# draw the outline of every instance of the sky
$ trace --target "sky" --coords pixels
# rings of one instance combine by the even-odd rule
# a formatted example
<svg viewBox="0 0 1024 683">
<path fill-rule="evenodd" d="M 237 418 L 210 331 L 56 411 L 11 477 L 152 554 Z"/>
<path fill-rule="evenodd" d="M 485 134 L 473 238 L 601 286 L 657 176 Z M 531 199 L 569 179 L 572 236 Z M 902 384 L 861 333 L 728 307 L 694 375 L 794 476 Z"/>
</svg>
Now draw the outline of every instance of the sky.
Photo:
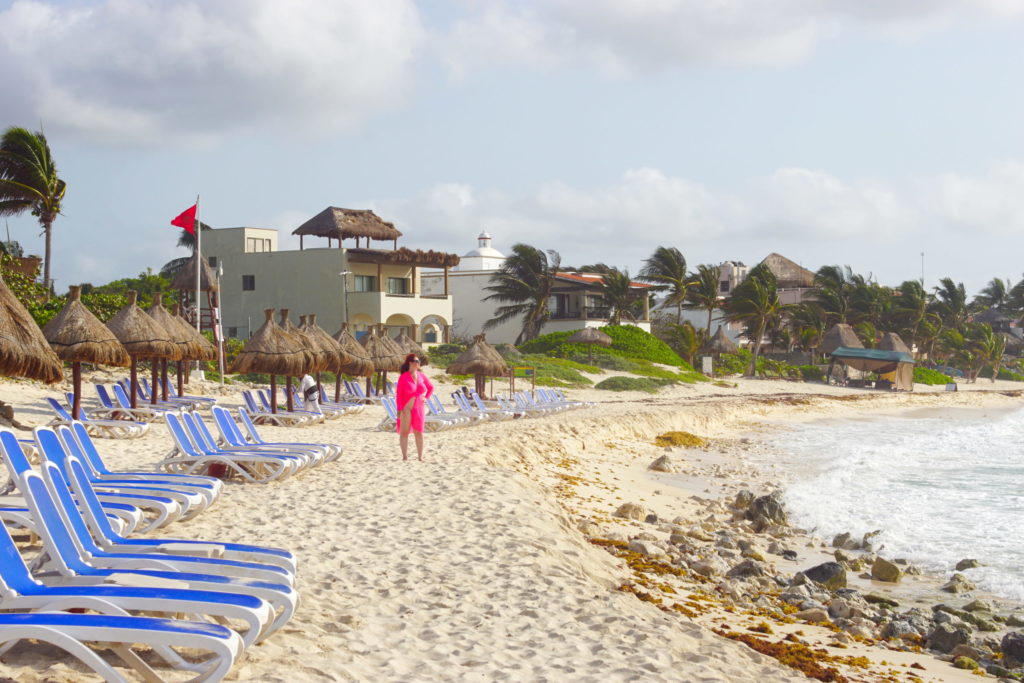
<svg viewBox="0 0 1024 683">
<path fill-rule="evenodd" d="M 636 273 L 658 245 L 678 247 L 691 266 L 733 260 L 753 265 L 775 251 L 814 271 L 822 265 L 845 265 L 886 285 L 923 277 L 928 287 L 949 276 L 974 294 L 995 276 L 1016 282 L 1023 277 L 1024 217 L 1024 2 L 1011 0 L 378 0 L 0 0 L 0 124 L 44 131 L 68 190 L 62 214 L 54 224 L 52 276 L 59 292 L 71 284 L 128 278 L 187 253 L 175 246 L 179 231 L 168 222 L 200 197 L 201 219 L 214 227 L 261 226 L 281 230 L 281 248 L 298 248 L 291 231 L 328 206 L 372 209 L 403 232 L 399 245 L 465 254 L 485 229 L 504 253 L 517 241 L 558 252 L 567 266 L 603 262 Z M 29 214 L 7 219 L 9 235 L 33 255 L 44 251 L 39 226 Z"/>
</svg>

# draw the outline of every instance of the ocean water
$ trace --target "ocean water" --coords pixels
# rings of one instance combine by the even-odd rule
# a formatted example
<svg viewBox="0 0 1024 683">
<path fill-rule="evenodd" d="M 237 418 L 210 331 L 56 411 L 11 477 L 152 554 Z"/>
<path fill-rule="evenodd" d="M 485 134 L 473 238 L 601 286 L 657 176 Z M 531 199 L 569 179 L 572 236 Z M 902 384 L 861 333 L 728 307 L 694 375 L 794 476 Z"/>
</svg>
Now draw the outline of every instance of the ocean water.
<svg viewBox="0 0 1024 683">
<path fill-rule="evenodd" d="M 1009 413 L 971 414 L 961 417 L 881 417 L 868 420 L 831 421 L 801 426 L 770 438 L 766 445 L 783 473 L 785 499 L 792 523 L 829 542 L 835 534 L 850 531 L 858 541 L 865 532 L 882 530 L 875 543 L 885 544 L 881 554 L 888 558 L 905 558 L 925 569 L 949 575 L 958 561 L 973 557 L 986 566 L 963 572 L 983 590 L 1017 601 L 1024 601 L 1024 408 Z"/>
</svg>

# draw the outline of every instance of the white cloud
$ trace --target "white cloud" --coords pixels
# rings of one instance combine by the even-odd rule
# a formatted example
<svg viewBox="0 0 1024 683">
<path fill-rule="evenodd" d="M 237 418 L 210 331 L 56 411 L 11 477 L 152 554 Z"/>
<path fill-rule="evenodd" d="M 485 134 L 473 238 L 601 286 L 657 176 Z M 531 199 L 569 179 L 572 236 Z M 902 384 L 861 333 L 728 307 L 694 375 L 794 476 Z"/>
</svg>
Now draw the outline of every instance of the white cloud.
<svg viewBox="0 0 1024 683">
<path fill-rule="evenodd" d="M 657 245 L 678 246 L 692 263 L 730 259 L 755 260 L 775 250 L 814 268 L 826 263 L 850 264 L 857 270 L 870 270 L 885 281 L 895 283 L 917 276 L 918 252 L 949 244 L 963 245 L 954 257 L 961 259 L 973 252 L 979 234 L 1018 235 L 1024 232 L 1024 163 L 1013 161 L 994 165 L 988 172 L 975 178 L 949 174 L 921 179 L 914 190 L 905 191 L 873 182 L 845 180 L 815 169 L 783 168 L 731 191 L 718 190 L 650 168 L 631 169 L 607 186 L 582 188 L 562 182 L 546 184 L 520 196 L 456 183 L 434 186 L 414 198 L 374 202 L 378 214 L 396 221 L 407 234 L 403 241 L 408 246 L 441 248 L 461 254 L 475 246 L 476 235 L 483 229 L 492 234 L 497 248 L 505 250 L 518 241 L 561 252 L 565 263 L 576 265 L 601 261 L 635 270 Z M 942 265 L 945 274 L 982 283 L 991 277 L 985 258 L 965 268 L 970 259 Z"/>
<path fill-rule="evenodd" d="M 410 80 L 410 70 L 425 35 L 412 0 L 342 1 L 325 3 L 314 0 L 206 0 L 203 4 L 181 0 L 102 0 L 92 3 L 60 3 L 41 0 L 17 0 L 0 13 L 0 86 L 7 96 L 8 118 L 30 125 L 41 120 L 46 129 L 93 139 L 158 142 L 167 136 L 201 142 L 230 131 L 244 131 L 270 124 L 290 134 L 344 128 L 401 100 Z"/>
<path fill-rule="evenodd" d="M 468 11 L 454 22 L 443 43 L 447 63 L 458 76 L 491 63 L 542 66 L 560 64 L 595 66 L 613 75 L 699 64 L 783 66 L 804 60 L 823 39 L 846 31 L 871 31 L 891 36 L 912 37 L 959 22 L 1021 16 L 1024 6 L 1016 0 L 931 0 L 924 2 L 894 2 L 887 0 L 617 0 L 527 0 L 514 2 L 465 3 Z"/>
</svg>

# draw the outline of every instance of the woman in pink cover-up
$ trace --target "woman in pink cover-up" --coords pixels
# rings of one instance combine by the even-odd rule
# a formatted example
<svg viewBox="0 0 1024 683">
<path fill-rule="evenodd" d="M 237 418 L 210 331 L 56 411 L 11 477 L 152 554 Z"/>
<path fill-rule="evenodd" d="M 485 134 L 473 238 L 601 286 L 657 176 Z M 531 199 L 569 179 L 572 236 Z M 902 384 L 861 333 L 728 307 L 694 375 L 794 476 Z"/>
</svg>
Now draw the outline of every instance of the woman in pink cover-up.
<svg viewBox="0 0 1024 683">
<path fill-rule="evenodd" d="M 419 460 L 423 461 L 423 452 L 424 448 L 423 433 L 425 417 L 425 403 L 433 393 L 433 385 L 424 373 L 420 372 L 420 359 L 414 354 L 408 354 L 401 368 L 401 373 L 396 386 L 396 403 L 399 414 L 396 429 L 400 437 L 400 444 L 403 460 L 408 460 L 408 438 L 410 429 L 413 431 Z"/>
</svg>

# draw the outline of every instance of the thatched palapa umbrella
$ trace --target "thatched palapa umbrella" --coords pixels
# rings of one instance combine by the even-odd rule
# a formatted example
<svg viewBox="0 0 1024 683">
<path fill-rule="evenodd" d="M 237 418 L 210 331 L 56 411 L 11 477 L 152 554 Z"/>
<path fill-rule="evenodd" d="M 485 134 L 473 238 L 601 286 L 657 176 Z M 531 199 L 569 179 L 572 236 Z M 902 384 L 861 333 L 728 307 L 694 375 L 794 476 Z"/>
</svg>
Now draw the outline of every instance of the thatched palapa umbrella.
<svg viewBox="0 0 1024 683">
<path fill-rule="evenodd" d="M 839 323 L 832 327 L 824 336 L 818 346 L 818 350 L 827 355 L 831 353 L 836 349 L 840 347 L 855 348 L 863 348 L 863 345 L 851 326 L 849 324 Z"/>
<path fill-rule="evenodd" d="M 721 325 L 719 325 L 715 334 L 704 344 L 703 351 L 711 354 L 713 358 L 717 361 L 723 353 L 737 353 L 738 347 L 728 336 Z"/>
<path fill-rule="evenodd" d="M 309 354 L 293 337 L 282 330 L 273 319 L 274 309 L 265 309 L 266 320 L 247 342 L 228 370 L 231 373 L 265 373 L 270 375 L 271 411 L 277 413 L 277 394 L 276 375 L 294 376 L 302 373 L 309 360 Z"/>
<path fill-rule="evenodd" d="M 385 377 L 388 371 L 399 371 L 402 362 L 396 355 L 395 349 L 380 336 L 377 329 L 372 325 L 360 341 L 368 358 L 373 363 L 375 372 L 379 373 L 379 377 Z M 368 393 L 371 386 L 370 378 L 367 378 L 367 385 Z"/>
<path fill-rule="evenodd" d="M 22 304 L 10 291 L 0 276 L 0 374 L 16 377 L 23 377 L 53 383 L 63 379 L 62 363 L 50 347 L 34 320 Z M 24 428 L 11 417 L 12 425 Z"/>
<path fill-rule="evenodd" d="M 305 352 L 306 362 L 298 376 L 308 373 L 318 372 L 326 368 L 329 362 L 327 353 L 304 332 L 290 321 L 289 314 L 289 309 L 284 308 L 280 310 L 279 325 L 283 332 L 291 337 Z M 294 402 L 292 392 L 292 376 L 286 376 L 286 404 L 289 411 L 294 410 Z"/>
<path fill-rule="evenodd" d="M 394 343 L 403 351 L 403 363 L 404 361 L 404 356 L 410 354 L 416 354 L 421 362 L 421 366 L 425 366 L 429 365 L 429 359 L 428 355 L 420 345 L 414 341 L 404 328 L 403 328 L 398 337 L 394 339 Z"/>
<path fill-rule="evenodd" d="M 191 335 L 177 322 L 181 318 L 176 318 L 162 306 L 162 293 L 158 292 L 153 294 L 153 302 L 147 313 L 168 333 L 170 340 L 178 349 L 180 356 L 175 360 L 178 364 L 179 385 L 181 381 L 181 361 L 204 359 L 205 351 L 204 347 L 196 340 L 196 336 Z M 162 395 L 162 399 L 166 401 L 168 396 L 167 357 L 160 360 L 160 372 L 159 383 L 156 378 L 157 368 L 154 362 L 153 379 L 154 403 L 158 386 Z M 183 393 L 183 387 L 179 386 L 179 394 Z M 186 322 L 183 327 L 188 327 Z"/>
<path fill-rule="evenodd" d="M 588 345 L 588 362 L 592 360 L 592 350 L 594 345 L 600 345 L 604 347 L 609 347 L 614 342 L 610 336 L 596 328 L 586 327 L 576 332 L 567 339 L 567 343 L 571 343 L 584 344 Z"/>
<path fill-rule="evenodd" d="M 80 300 L 80 286 L 70 286 L 67 304 L 43 327 L 43 334 L 60 359 L 72 364 L 74 398 L 72 408 L 72 418 L 79 419 L 81 412 L 81 363 L 93 363 L 118 367 L 126 367 L 132 362 L 125 348 L 112 333 Z"/>
<path fill-rule="evenodd" d="M 506 376 L 508 371 L 506 362 L 491 345 L 487 343 L 484 334 L 480 334 L 475 337 L 473 342 L 468 349 L 461 354 L 446 369 L 446 374 L 467 375 L 475 375 L 475 389 L 482 398 L 485 394 L 484 376 Z"/>
<path fill-rule="evenodd" d="M 171 319 L 184 336 L 191 338 L 199 348 L 198 354 L 194 357 L 183 358 L 176 363 L 178 391 L 179 395 L 184 394 L 184 385 L 188 380 L 188 374 L 184 368 L 184 363 L 188 361 L 215 361 L 218 357 L 218 348 L 184 319 L 180 314 L 180 304 L 175 303 L 170 311 Z"/>
<path fill-rule="evenodd" d="M 138 382 L 137 373 L 137 364 L 139 360 L 167 358 L 173 360 L 181 357 L 179 349 L 171 342 L 169 334 L 152 318 L 136 305 L 137 292 L 129 289 L 127 305 L 121 309 L 107 322 L 107 326 L 124 347 L 130 356 L 131 380 L 131 407 L 137 407 Z M 154 386 L 153 399 L 155 404 L 156 390 Z"/>
<path fill-rule="evenodd" d="M 333 338 L 316 323 L 316 314 L 309 314 L 300 318 L 301 323 L 299 329 L 315 344 L 319 347 L 326 358 L 326 366 L 322 369 L 340 375 L 343 366 L 348 361 L 349 357 L 338 341 Z M 317 370 L 315 374 L 318 389 L 322 389 L 320 376 L 321 370 Z"/>
<path fill-rule="evenodd" d="M 342 323 L 341 328 L 333 337 L 350 358 L 341 368 L 342 372 L 352 377 L 371 377 L 374 371 L 374 364 L 366 355 L 365 349 L 351 334 L 348 329 L 349 323 Z M 335 401 L 339 401 L 341 393 L 341 378 L 340 373 L 336 379 L 335 396 Z"/>
</svg>

